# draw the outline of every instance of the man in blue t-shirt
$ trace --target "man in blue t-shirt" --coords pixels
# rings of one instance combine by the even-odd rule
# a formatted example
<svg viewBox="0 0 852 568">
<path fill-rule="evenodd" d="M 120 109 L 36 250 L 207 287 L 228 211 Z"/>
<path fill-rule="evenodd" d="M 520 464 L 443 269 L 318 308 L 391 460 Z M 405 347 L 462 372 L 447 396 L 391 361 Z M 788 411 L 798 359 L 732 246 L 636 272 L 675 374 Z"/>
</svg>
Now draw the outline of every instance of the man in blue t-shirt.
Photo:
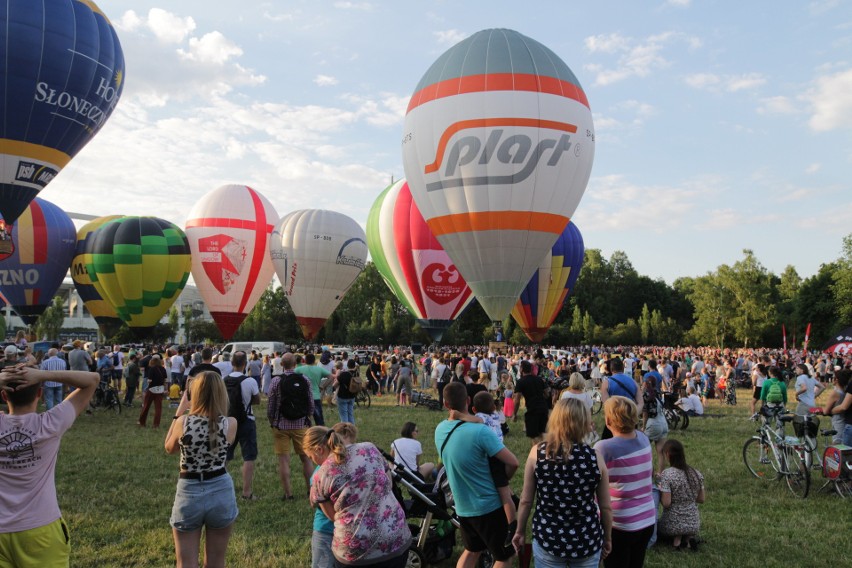
<svg viewBox="0 0 852 568">
<path fill-rule="evenodd" d="M 495 561 L 494 568 L 508 567 L 515 553 L 511 546 L 506 546 L 506 538 L 509 527 L 508 521 L 490 471 L 488 458 L 493 457 L 505 464 L 507 477 L 511 479 L 519 465 L 517 458 L 499 440 L 492 430 L 484 424 L 450 420 L 445 420 L 436 427 L 435 442 L 440 457 L 444 464 L 455 502 L 455 507 L 459 518 L 464 550 L 458 562 L 458 566 L 475 566 L 482 551 L 489 550 Z M 468 415 L 468 397 L 464 383 L 452 382 L 445 386 L 443 395 L 445 408 L 461 415 Z"/>
<path fill-rule="evenodd" d="M 639 414 L 641 415 L 643 408 L 643 402 L 641 392 L 633 378 L 624 373 L 624 361 L 617 357 L 610 360 L 610 368 L 612 375 L 602 379 L 600 391 L 602 403 L 612 396 L 622 396 L 635 401 L 638 407 Z M 605 426 L 601 438 L 606 439 L 612 437 L 611 431 Z"/>
</svg>

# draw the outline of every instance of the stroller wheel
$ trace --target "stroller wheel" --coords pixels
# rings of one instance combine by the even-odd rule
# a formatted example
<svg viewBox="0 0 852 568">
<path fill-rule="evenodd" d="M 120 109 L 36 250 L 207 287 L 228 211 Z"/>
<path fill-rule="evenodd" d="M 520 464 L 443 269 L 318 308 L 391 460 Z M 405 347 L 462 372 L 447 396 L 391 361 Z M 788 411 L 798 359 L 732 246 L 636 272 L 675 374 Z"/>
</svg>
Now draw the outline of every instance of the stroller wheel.
<svg viewBox="0 0 852 568">
<path fill-rule="evenodd" d="M 417 546 L 413 545 L 409 549 L 407 554 L 408 554 L 406 565 L 406 568 L 422 568 L 426 566 L 423 554 Z"/>
</svg>

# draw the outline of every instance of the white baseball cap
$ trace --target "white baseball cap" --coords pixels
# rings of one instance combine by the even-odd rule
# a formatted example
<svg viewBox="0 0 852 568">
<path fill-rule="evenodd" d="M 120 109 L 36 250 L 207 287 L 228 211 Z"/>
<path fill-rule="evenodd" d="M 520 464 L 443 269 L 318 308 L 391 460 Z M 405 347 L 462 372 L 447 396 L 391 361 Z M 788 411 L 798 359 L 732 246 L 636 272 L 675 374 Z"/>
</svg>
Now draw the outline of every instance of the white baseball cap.
<svg viewBox="0 0 852 568">
<path fill-rule="evenodd" d="M 16 345 L 7 345 L 4 350 L 4 354 L 7 359 L 12 358 L 17 358 L 18 353 L 18 349 Z"/>
</svg>

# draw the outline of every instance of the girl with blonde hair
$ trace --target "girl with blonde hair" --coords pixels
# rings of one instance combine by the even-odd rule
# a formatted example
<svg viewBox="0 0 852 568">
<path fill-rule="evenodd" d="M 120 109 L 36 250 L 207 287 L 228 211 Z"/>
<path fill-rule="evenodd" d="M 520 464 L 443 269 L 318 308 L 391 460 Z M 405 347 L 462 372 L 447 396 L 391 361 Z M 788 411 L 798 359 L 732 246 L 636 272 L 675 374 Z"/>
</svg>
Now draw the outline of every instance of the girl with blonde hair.
<svg viewBox="0 0 852 568">
<path fill-rule="evenodd" d="M 533 555 L 537 566 L 597 567 L 602 557 L 606 558 L 611 550 L 611 531 L 612 517 L 607 469 L 596 453 L 583 440 L 592 428 L 591 413 L 581 400 L 569 398 L 558 401 L 549 417 L 543 442 L 533 446 L 526 462 L 523 487 L 518 512 L 518 528 L 511 542 L 520 553 L 525 543 L 526 524 L 535 498 L 536 505 L 532 528 L 533 540 Z"/>
<path fill-rule="evenodd" d="M 224 383 L 219 374 L 211 371 L 205 371 L 191 379 L 190 385 L 184 392 L 165 441 L 165 449 L 168 454 L 180 453 L 180 473 L 170 523 L 173 528 L 178 568 L 193 568 L 199 566 L 199 556 L 202 527 L 205 531 L 204 567 L 225 567 L 225 554 L 238 512 L 233 482 L 225 467 L 228 446 L 233 443 L 237 432 L 237 420 L 227 416 L 228 396 Z"/>
</svg>

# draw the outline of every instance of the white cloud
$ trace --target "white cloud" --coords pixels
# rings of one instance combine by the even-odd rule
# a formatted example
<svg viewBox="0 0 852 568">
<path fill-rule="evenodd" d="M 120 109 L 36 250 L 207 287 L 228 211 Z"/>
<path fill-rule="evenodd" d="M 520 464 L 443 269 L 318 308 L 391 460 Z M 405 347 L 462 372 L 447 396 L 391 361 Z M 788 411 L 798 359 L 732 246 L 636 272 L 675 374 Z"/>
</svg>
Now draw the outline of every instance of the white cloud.
<svg viewBox="0 0 852 568">
<path fill-rule="evenodd" d="M 681 7 L 689 7 L 691 4 L 691 0 L 667 0 L 667 4 L 672 6 Z"/>
<path fill-rule="evenodd" d="M 323 87 L 324 86 L 333 86 L 338 84 L 338 80 L 333 76 L 325 75 L 320 74 L 315 77 L 313 81 L 316 85 Z"/>
<path fill-rule="evenodd" d="M 200 63 L 210 63 L 218 65 L 222 65 L 232 58 L 241 56 L 243 52 L 241 48 L 218 31 L 214 31 L 206 34 L 199 38 L 193 37 L 189 39 L 189 51 L 177 50 L 181 55 L 188 60 Z"/>
<path fill-rule="evenodd" d="M 609 85 L 633 77 L 647 77 L 654 71 L 668 67 L 671 63 L 661 54 L 668 46 L 676 42 L 685 42 L 692 48 L 700 46 L 701 42 L 695 37 L 675 32 L 666 32 L 650 36 L 640 41 L 614 33 L 587 37 L 584 42 L 586 49 L 591 53 L 598 53 L 618 56 L 617 62 L 609 67 L 597 63 L 587 64 L 585 68 L 596 75 L 595 84 L 601 86 Z"/>
<path fill-rule="evenodd" d="M 816 173 L 820 171 L 822 167 L 822 164 L 818 163 L 813 163 L 809 165 L 808 165 L 806 169 L 805 170 L 806 173 L 811 174 Z"/>
<path fill-rule="evenodd" d="M 128 10 L 118 19 L 113 21 L 114 27 L 120 31 L 133 31 L 145 24 L 143 20 L 134 10 Z"/>
<path fill-rule="evenodd" d="M 816 131 L 827 131 L 839 128 L 852 128 L 852 87 L 852 68 L 832 74 L 823 76 L 817 79 L 813 88 L 804 97 L 812 104 L 813 112 L 809 122 L 810 127 Z"/>
<path fill-rule="evenodd" d="M 192 17 L 188 17 L 182 18 L 168 11 L 158 8 L 152 8 L 148 14 L 148 19 L 147 23 L 149 28 L 159 40 L 165 43 L 171 43 L 175 44 L 183 42 L 188 35 L 195 30 L 196 26 L 195 22 Z"/>
<path fill-rule="evenodd" d="M 287 22 L 295 20 L 295 15 L 290 13 L 280 13 L 274 14 L 268 11 L 264 11 L 262 15 L 263 19 L 274 22 Z"/>
<path fill-rule="evenodd" d="M 692 74 L 685 77 L 685 81 L 688 86 L 698 89 L 704 89 L 717 86 L 722 81 L 718 75 L 710 73 L 695 73 L 697 74 Z"/>
<path fill-rule="evenodd" d="M 436 38 L 439 45 L 454 45 L 470 35 L 456 29 L 449 29 L 451 30 L 436 31 L 432 33 Z"/>
<path fill-rule="evenodd" d="M 375 99 L 353 94 L 348 94 L 343 97 L 344 100 L 357 106 L 356 116 L 363 119 L 370 125 L 384 127 L 402 125 L 409 98 L 383 92 Z"/>
<path fill-rule="evenodd" d="M 761 86 L 766 83 L 766 79 L 761 73 L 750 73 L 738 75 L 721 75 L 710 73 L 696 73 L 685 76 L 684 80 L 688 86 L 697 89 L 721 92 L 736 92 L 746 90 L 751 90 Z"/>
<path fill-rule="evenodd" d="M 761 99 L 757 111 L 760 114 L 794 114 L 799 112 L 794 102 L 790 98 L 783 96 L 775 96 Z"/>
<path fill-rule="evenodd" d="M 373 9 L 374 7 L 371 3 L 365 2 L 338 1 L 334 3 L 334 7 L 339 9 L 350 10 L 359 10 L 368 11 Z"/>
</svg>

